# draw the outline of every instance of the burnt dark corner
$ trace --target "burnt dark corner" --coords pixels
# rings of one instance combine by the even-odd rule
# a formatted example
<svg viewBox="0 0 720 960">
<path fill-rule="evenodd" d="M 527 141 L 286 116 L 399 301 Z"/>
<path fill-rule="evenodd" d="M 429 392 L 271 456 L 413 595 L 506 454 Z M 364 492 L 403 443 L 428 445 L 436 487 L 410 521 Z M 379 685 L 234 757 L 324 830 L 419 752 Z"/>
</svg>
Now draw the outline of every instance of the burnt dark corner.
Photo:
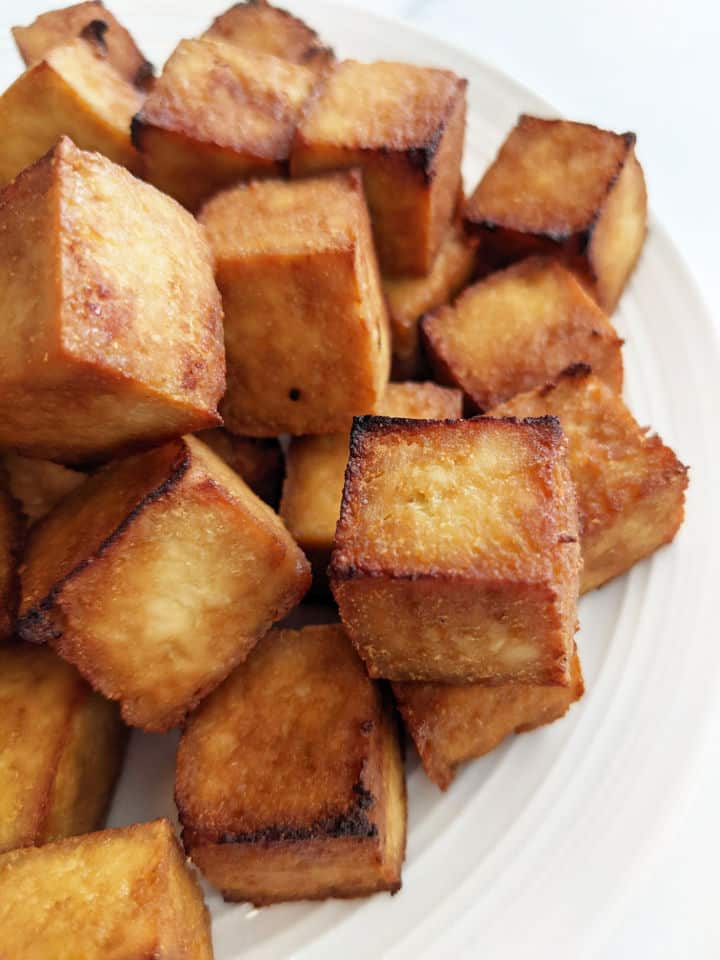
<svg viewBox="0 0 720 960">
<path fill-rule="evenodd" d="M 80 31 L 80 37 L 95 44 L 102 52 L 106 54 L 108 50 L 107 43 L 105 37 L 108 30 L 108 25 L 105 21 L 98 19 L 93 19 Z"/>
<path fill-rule="evenodd" d="M 131 118 L 130 127 L 130 139 L 133 146 L 137 149 L 141 149 L 142 143 L 142 136 L 145 124 L 143 119 L 142 110 Z"/>
</svg>

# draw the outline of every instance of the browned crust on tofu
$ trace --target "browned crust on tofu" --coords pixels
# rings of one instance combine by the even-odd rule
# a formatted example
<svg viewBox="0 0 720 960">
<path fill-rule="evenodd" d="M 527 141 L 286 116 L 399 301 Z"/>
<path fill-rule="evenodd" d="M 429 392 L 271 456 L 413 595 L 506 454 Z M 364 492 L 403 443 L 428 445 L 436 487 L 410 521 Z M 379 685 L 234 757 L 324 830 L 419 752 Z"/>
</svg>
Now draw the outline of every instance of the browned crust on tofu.
<svg viewBox="0 0 720 960">
<path fill-rule="evenodd" d="M 275 509 L 279 503 L 284 474 L 285 459 L 282 448 L 278 439 L 237 436 L 221 427 L 199 433 L 198 438 L 204 442 L 234 470 L 238 473 L 253 491 L 263 500 Z"/>
</svg>

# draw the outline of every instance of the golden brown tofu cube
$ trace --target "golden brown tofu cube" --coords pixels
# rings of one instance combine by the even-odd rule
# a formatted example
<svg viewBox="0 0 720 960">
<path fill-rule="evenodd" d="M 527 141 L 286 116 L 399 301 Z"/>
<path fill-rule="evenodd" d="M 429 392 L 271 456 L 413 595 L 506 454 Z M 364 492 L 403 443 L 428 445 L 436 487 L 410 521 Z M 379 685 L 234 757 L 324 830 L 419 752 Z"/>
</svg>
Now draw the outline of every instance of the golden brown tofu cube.
<svg viewBox="0 0 720 960">
<path fill-rule="evenodd" d="M 29 67 L 43 59 L 53 48 L 63 45 L 79 36 L 94 32 L 101 47 L 106 53 L 108 63 L 128 82 L 142 88 L 146 85 L 152 74 L 152 66 L 141 53 L 130 34 L 99 0 L 91 0 L 67 7 L 49 11 L 37 17 L 28 27 L 12 27 L 12 33 L 23 60 Z"/>
<path fill-rule="evenodd" d="M 340 624 L 271 632 L 242 666 L 192 715 L 181 739 L 177 757 L 176 794 L 186 850 L 208 880 L 229 900 L 249 900 L 258 905 L 290 900 L 364 896 L 380 890 L 399 890 L 405 849 L 406 811 L 403 761 L 395 716 L 387 691 L 370 679 Z"/>
<path fill-rule="evenodd" d="M 132 124 L 132 141 L 142 153 L 145 178 L 193 211 L 214 192 L 250 176 L 276 175 L 285 171 L 291 142 L 301 109 L 318 79 L 312 69 L 263 53 L 256 53 L 225 43 L 203 39 L 180 41 Z"/>
<path fill-rule="evenodd" d="M 26 641 L 49 642 L 108 698 L 120 701 L 125 722 L 151 730 L 165 730 L 175 725 L 246 656 L 259 638 L 300 600 L 310 583 L 309 564 L 275 513 L 255 496 L 235 472 L 196 438 L 189 437 L 112 464 L 96 473 L 32 530 L 21 569 L 22 595 L 18 632 Z"/>
<path fill-rule="evenodd" d="M 580 558 L 575 494 L 567 464 L 566 441 L 556 419 L 550 418 L 522 421 L 481 418 L 464 421 L 413 421 L 364 416 L 354 421 L 341 510 L 329 572 L 331 586 L 343 620 L 372 676 L 400 680 L 568 685 L 576 615 Z"/>
<path fill-rule="evenodd" d="M 384 278 L 383 286 L 387 301 L 392 335 L 392 375 L 395 380 L 416 379 L 425 374 L 427 364 L 421 348 L 418 324 L 423 314 L 451 301 L 470 280 L 474 269 L 477 243 L 468 239 L 457 222 L 453 222 L 448 229 L 429 273 L 424 277 L 412 277 Z"/>
<path fill-rule="evenodd" d="M 213 960 L 209 919 L 198 882 L 186 863 L 167 819 L 66 839 L 40 847 L 15 850 L 0 856 L 0 923 L 3 957 L 19 960 L 133 960 L 150 957 L 171 960 Z"/>
<path fill-rule="evenodd" d="M 28 455 L 73 464 L 97 461 L 220 423 L 216 405 L 225 388 L 221 300 L 214 281 L 212 257 L 201 226 L 173 201 L 98 154 L 85 153 L 64 137 L 53 151 L 0 192 L 0 326 L 3 342 L 3 362 L 0 368 L 0 446 Z"/>
<path fill-rule="evenodd" d="M 646 234 L 647 200 L 643 171 L 635 155 L 635 134 L 628 133 L 620 135 L 586 124 L 522 116 L 464 207 L 466 226 L 481 237 L 481 257 L 487 269 L 497 269 L 530 254 L 550 254 L 562 258 L 577 270 L 607 313 L 613 310 L 640 254 Z"/>
<path fill-rule="evenodd" d="M 216 18 L 203 36 L 231 44 L 250 51 L 269 54 L 323 72 L 334 60 L 333 51 L 322 43 L 316 32 L 306 25 L 303 21 L 284 10 L 273 6 L 265 0 L 247 0 L 235 4 Z"/>
<path fill-rule="evenodd" d="M 239 474 L 255 494 L 275 509 L 279 502 L 284 473 L 284 455 L 278 439 L 235 436 L 223 428 L 217 428 L 202 432 L 197 436 Z"/>
<path fill-rule="evenodd" d="M 393 691 L 404 723 L 417 748 L 426 774 L 441 790 L 446 790 L 454 778 L 458 765 L 468 760 L 482 756 L 495 748 L 510 734 L 525 732 L 560 719 L 583 694 L 584 686 L 579 659 L 576 652 L 572 659 L 570 685 L 566 687 L 540 686 L 512 683 L 493 686 L 480 684 L 393 683 Z"/>
<path fill-rule="evenodd" d="M 22 539 L 23 527 L 19 504 L 11 494 L 6 475 L 0 464 L 0 643 L 8 638 L 11 634 L 17 610 L 19 595 L 19 584 L 17 571 Z"/>
<path fill-rule="evenodd" d="M 68 135 L 80 148 L 98 151 L 112 160 L 133 170 L 137 168 L 139 157 L 130 140 L 129 124 L 142 103 L 140 92 L 121 78 L 92 44 L 79 37 L 70 43 L 51 49 L 42 60 L 26 70 L 0 97 L 0 125 L 3 130 L 3 148 L 0 154 L 0 185 L 6 184 L 51 149 L 62 135 Z"/>
<path fill-rule="evenodd" d="M 101 826 L 122 764 L 126 735 L 116 706 L 92 691 L 76 671 L 48 648 L 25 645 L 13 645 L 0 649 L 0 852 L 91 831 Z"/>
<path fill-rule="evenodd" d="M 519 393 L 545 383 L 574 363 L 586 362 L 618 392 L 623 382 L 622 342 L 609 320 L 568 269 L 548 258 L 531 258 L 490 276 L 466 289 L 452 306 L 444 306 L 422 318 L 421 328 L 426 347 L 437 376 L 441 381 L 461 388 L 478 411 L 485 411 Z"/>
<path fill-rule="evenodd" d="M 61 500 L 86 480 L 86 474 L 50 461 L 29 458 L 13 453 L 7 453 L 2 461 L 8 480 L 9 492 L 19 505 L 27 523 L 32 524 L 46 514 Z"/>
<path fill-rule="evenodd" d="M 581 592 L 587 591 L 626 571 L 635 563 L 673 539 L 683 520 L 687 470 L 679 461 L 673 451 L 637 423 L 620 397 L 586 367 L 580 366 L 567 371 L 557 382 L 517 396 L 508 403 L 492 411 L 492 415 L 521 417 L 551 415 L 558 417 L 568 438 L 568 459 L 571 474 L 577 489 L 583 569 L 581 577 Z"/>
<path fill-rule="evenodd" d="M 444 238 L 461 185 L 460 167 L 464 142 L 466 81 L 447 71 L 401 63 L 344 61 L 333 68 L 319 93 L 308 106 L 296 133 L 291 156 L 291 172 L 295 177 L 341 168 L 358 167 L 362 170 L 378 256 L 383 273 L 390 275 L 427 275 Z"/>
<path fill-rule="evenodd" d="M 327 586 L 326 573 L 340 511 L 345 471 L 348 462 L 349 436 L 348 431 L 341 433 L 291 438 L 287 454 L 287 470 L 280 509 L 280 514 L 291 533 L 313 563 L 314 587 L 324 590 Z M 462 415 L 462 396 L 459 392 L 429 383 L 389 383 L 378 408 L 380 414 L 394 417 L 440 419 L 456 419 Z"/>
<path fill-rule="evenodd" d="M 216 264 L 216 278 L 223 297 L 228 386 L 221 409 L 228 430 L 243 435 L 314 434 L 349 429 L 353 415 L 374 410 L 388 380 L 390 345 L 386 311 L 381 289 L 361 180 L 355 171 L 295 182 L 259 181 L 219 194 L 204 207 L 199 218 L 207 229 Z"/>
</svg>

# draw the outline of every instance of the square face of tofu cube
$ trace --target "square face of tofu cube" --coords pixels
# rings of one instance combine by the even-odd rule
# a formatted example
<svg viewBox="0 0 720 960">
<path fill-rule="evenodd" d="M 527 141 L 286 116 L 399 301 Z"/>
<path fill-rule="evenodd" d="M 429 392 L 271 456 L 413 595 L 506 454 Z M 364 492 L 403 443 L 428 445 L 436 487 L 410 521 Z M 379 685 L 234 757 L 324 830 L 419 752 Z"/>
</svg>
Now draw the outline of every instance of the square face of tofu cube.
<svg viewBox="0 0 720 960">
<path fill-rule="evenodd" d="M 476 409 L 483 412 L 519 393 L 552 380 L 573 363 L 586 362 L 619 393 L 623 382 L 622 342 L 605 314 L 583 289 L 574 275 L 562 265 L 546 258 L 532 258 L 494 274 L 465 290 L 452 306 L 445 306 L 424 317 L 421 323 L 422 334 L 436 374 L 441 381 L 461 388 Z"/>
<path fill-rule="evenodd" d="M 0 856 L 0 928 L 3 932 L 3 948 L 6 956 L 26 960 L 76 957 L 85 960 L 134 960 L 149 957 L 177 960 L 212 960 L 209 918 L 197 880 L 186 863 L 167 819 L 75 837 L 37 847 L 15 850 Z"/>
<path fill-rule="evenodd" d="M 68 136 L 81 148 L 100 152 L 115 162 L 136 171 L 140 159 L 130 140 L 129 123 L 142 104 L 142 97 L 138 90 L 119 76 L 93 44 L 79 38 L 70 43 L 51 49 L 42 60 L 27 69 L 0 97 L 0 123 L 4 132 L 2 152 L 0 156 L 0 185 L 8 183 L 25 168 L 51 150 L 62 135 Z"/>
<path fill-rule="evenodd" d="M 411 421 L 374 417 L 356 418 L 351 437 L 350 455 L 329 575 L 341 616 L 372 676 L 408 680 L 568 685 L 580 564 L 575 493 L 567 466 L 566 441 L 556 419 L 524 420 Z"/>
<path fill-rule="evenodd" d="M 260 637 L 299 601 L 311 582 L 308 563 L 275 513 L 254 495 L 236 473 L 199 441 L 190 437 L 110 465 L 94 475 L 32 530 L 24 559 L 19 633 L 25 640 L 48 641 L 108 698 L 120 701 L 125 722 L 151 730 L 165 730 L 175 725 L 244 658 Z"/>
<path fill-rule="evenodd" d="M 322 73 L 334 60 L 333 51 L 322 43 L 317 33 L 298 18 L 284 10 L 273 6 L 265 0 L 247 0 L 235 4 L 216 18 L 202 36 L 234 45 L 252 52 L 269 54 L 296 64 L 301 64 Z"/>
<path fill-rule="evenodd" d="M 15 644 L 0 649 L 0 852 L 91 831 L 101 826 L 122 764 L 126 735 L 116 706 L 92 691 L 76 671 L 48 648 Z"/>
<path fill-rule="evenodd" d="M 11 494 L 5 475 L 0 465 L 0 643 L 10 636 L 16 615 L 19 595 L 19 584 L 17 572 L 23 533 L 23 525 L 19 504 Z"/>
<path fill-rule="evenodd" d="M 687 469 L 660 439 L 638 424 L 620 397 L 586 367 L 580 366 L 567 371 L 557 382 L 520 395 L 492 412 L 493 416 L 533 416 L 552 415 L 558 417 L 568 440 L 568 463 L 577 490 L 583 562 L 581 593 L 592 589 L 629 569 L 633 564 L 673 539 L 683 520 Z"/>
<path fill-rule="evenodd" d="M 130 34 L 99 0 L 91 0 L 67 7 L 49 11 L 39 16 L 29 26 L 12 28 L 12 33 L 19 51 L 26 64 L 30 66 L 43 59 L 54 48 L 69 42 L 79 36 L 94 32 L 98 42 L 106 54 L 108 63 L 128 82 L 142 88 L 152 76 L 152 66 L 141 53 Z"/>
<path fill-rule="evenodd" d="M 79 150 L 65 137 L 49 154 L 0 192 L 0 285 L 4 296 L 0 317 L 4 353 L 0 369 L 0 445 L 29 455 L 72 464 L 98 461 L 192 431 L 218 425 L 217 403 L 224 390 L 224 357 L 221 300 L 214 281 L 212 257 L 201 226 L 173 201 L 101 156 Z M 58 410 L 62 411 L 62 429 L 58 429 Z"/>
<path fill-rule="evenodd" d="M 280 174 L 285 170 L 291 142 L 301 109 L 318 79 L 312 69 L 263 53 L 255 53 L 230 44 L 205 39 L 181 41 L 165 65 L 142 109 L 133 120 L 132 139 L 142 153 L 145 178 L 193 211 L 213 193 L 237 181 L 252 176 Z"/>
<path fill-rule="evenodd" d="M 8 480 L 8 490 L 19 506 L 26 523 L 30 525 L 46 514 L 61 500 L 86 480 L 86 474 L 50 461 L 29 458 L 9 452 L 2 459 L 2 465 Z"/>
<path fill-rule="evenodd" d="M 635 155 L 635 134 L 620 135 L 585 124 L 521 116 L 493 162 L 464 207 L 466 226 L 481 236 L 481 250 L 487 269 L 499 268 L 530 254 L 546 253 L 558 256 L 575 268 L 589 285 L 601 306 L 610 313 L 614 308 L 641 252 L 646 233 L 647 201 L 643 171 Z"/>
<path fill-rule="evenodd" d="M 223 298 L 228 385 L 221 409 L 226 425 L 233 433 L 258 436 L 326 433 L 349 428 L 353 415 L 374 410 L 388 380 L 390 346 L 387 320 L 360 177 L 353 171 L 295 182 L 262 181 L 240 186 L 216 196 L 203 209 L 199 218 L 206 227 L 215 259 L 217 282 Z"/>
<path fill-rule="evenodd" d="M 339 624 L 271 632 L 242 666 L 191 716 L 181 739 L 177 758 L 176 793 L 186 850 L 208 880 L 230 900 L 248 900 L 259 905 L 289 900 L 363 896 L 382 890 L 399 890 L 405 849 L 406 816 L 403 760 L 393 708 L 385 689 L 370 680 L 348 637 Z"/>
<path fill-rule="evenodd" d="M 340 168 L 361 167 L 380 265 L 384 274 L 428 274 L 445 235 L 461 185 L 460 167 L 464 142 L 466 81 L 447 71 L 400 63 L 380 62 L 368 64 L 345 60 L 332 70 L 319 94 L 309 105 L 298 128 L 292 149 L 291 170 L 294 177 Z"/>
<path fill-rule="evenodd" d="M 206 444 L 241 477 L 255 494 L 275 509 L 278 505 L 284 474 L 284 458 L 283 451 L 278 439 L 235 436 L 223 428 L 201 432 L 197 437 Z"/>
<path fill-rule="evenodd" d="M 388 307 L 392 337 L 392 375 L 395 380 L 416 379 L 423 376 L 426 371 L 427 364 L 421 348 L 419 333 L 419 320 L 423 314 L 451 301 L 469 282 L 475 267 L 476 242 L 466 237 L 458 223 L 454 221 L 448 229 L 429 273 L 424 277 L 387 277 L 382 280 Z"/>
<path fill-rule="evenodd" d="M 576 652 L 572 659 L 570 685 L 565 687 L 511 683 L 494 686 L 483 684 L 393 683 L 393 690 L 405 727 L 415 743 L 427 776 L 442 790 L 446 790 L 454 778 L 459 764 L 484 755 L 494 749 L 510 734 L 525 732 L 560 719 L 583 694 L 584 686 L 579 659 Z"/>
</svg>

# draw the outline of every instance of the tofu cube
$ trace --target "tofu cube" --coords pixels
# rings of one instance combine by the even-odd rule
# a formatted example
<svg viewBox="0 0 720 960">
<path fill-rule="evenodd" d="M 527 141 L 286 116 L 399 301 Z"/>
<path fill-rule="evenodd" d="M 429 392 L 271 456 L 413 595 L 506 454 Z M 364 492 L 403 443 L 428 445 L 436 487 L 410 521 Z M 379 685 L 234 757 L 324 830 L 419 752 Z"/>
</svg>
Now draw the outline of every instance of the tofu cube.
<svg viewBox="0 0 720 960">
<path fill-rule="evenodd" d="M 364 416 L 354 422 L 341 509 L 329 573 L 331 586 L 343 621 L 371 675 L 396 680 L 542 684 L 567 686 L 575 630 L 580 560 L 575 493 L 567 466 L 566 441 L 554 418 L 521 421 L 480 418 L 463 421 L 414 421 Z"/>
<path fill-rule="evenodd" d="M 188 437 L 110 465 L 96 473 L 31 531 L 21 572 L 22 598 L 18 631 L 25 640 L 49 643 L 109 699 L 119 700 L 126 723 L 150 730 L 164 731 L 174 726 L 239 663 L 274 622 L 287 614 L 307 590 L 311 578 L 307 562 L 276 514 L 252 493 L 245 483 L 201 441 Z"/>
<path fill-rule="evenodd" d="M 46 515 L 53 507 L 85 481 L 87 474 L 50 461 L 29 458 L 9 452 L 2 459 L 2 466 L 8 479 L 8 490 L 19 506 L 24 517 L 26 524 L 30 525 Z"/>
<path fill-rule="evenodd" d="M 221 427 L 199 433 L 197 437 L 206 444 L 234 470 L 240 475 L 254 493 L 275 509 L 278 506 L 284 474 L 284 454 L 278 438 L 260 438 L 236 436 Z"/>
<path fill-rule="evenodd" d="M 421 346 L 419 334 L 419 321 L 423 314 L 449 302 L 469 283 L 474 271 L 477 243 L 466 237 L 458 223 L 453 221 L 447 231 L 429 273 L 423 277 L 383 277 L 383 286 L 387 302 L 392 336 L 392 376 L 394 380 L 418 379 L 425 375 L 428 365 Z"/>
<path fill-rule="evenodd" d="M 640 254 L 647 230 L 647 200 L 644 175 L 635 153 L 635 134 L 628 133 L 620 135 L 586 124 L 521 116 L 465 206 L 465 224 L 481 238 L 481 252 L 487 269 L 497 269 L 531 254 L 550 254 L 561 258 L 577 270 L 600 304 L 609 314 L 614 309 Z"/>
<path fill-rule="evenodd" d="M 327 570 L 340 511 L 349 447 L 349 431 L 340 433 L 291 438 L 287 453 L 287 469 L 280 508 L 280 514 L 290 532 L 311 560 L 313 567 L 313 586 L 321 591 L 327 588 Z M 440 387 L 433 383 L 409 383 L 389 383 L 379 405 L 379 413 L 386 416 L 411 418 L 454 419 L 462 415 L 462 396 L 458 391 Z"/>
<path fill-rule="evenodd" d="M 461 185 L 461 166 L 465 128 L 465 95 L 467 82 L 449 71 L 421 67 L 404 63 L 343 61 L 331 71 L 318 95 L 310 102 L 297 129 L 291 156 L 291 172 L 294 177 L 343 168 L 358 167 L 362 170 L 378 256 L 383 273 L 390 275 L 426 275 L 431 269 L 450 222 Z"/>
<path fill-rule="evenodd" d="M 577 490 L 583 563 L 580 592 L 585 592 L 626 571 L 637 562 L 673 539 L 683 520 L 687 469 L 660 439 L 638 424 L 620 397 L 586 367 L 580 366 L 566 371 L 556 382 L 520 395 L 493 411 L 491 415 L 521 417 L 551 415 L 558 417 L 568 440 L 568 464 Z"/>
<path fill-rule="evenodd" d="M 510 683 L 494 686 L 483 684 L 393 683 L 393 691 L 406 728 L 414 742 L 427 775 L 441 790 L 446 790 L 454 778 L 459 764 L 486 754 L 494 749 L 509 735 L 528 731 L 560 719 L 583 694 L 584 686 L 579 659 L 576 652 L 571 661 L 571 684 L 566 687 Z"/>
<path fill-rule="evenodd" d="M 63 137 L 53 151 L 0 192 L 0 327 L 3 339 L 3 362 L 0 372 L 0 448 L 70 464 L 96 462 L 221 422 L 216 405 L 224 390 L 224 357 L 221 300 L 214 281 L 211 254 L 201 227 L 174 202 L 99 155 L 83 152 Z"/>
<path fill-rule="evenodd" d="M 8 638 L 11 634 L 17 610 L 19 595 L 19 584 L 17 571 L 22 540 L 23 526 L 19 504 L 11 494 L 5 473 L 0 464 L 0 643 Z"/>
<path fill-rule="evenodd" d="M 181 737 L 177 758 L 176 795 L 186 850 L 209 882 L 220 889 L 227 900 L 248 901 L 261 905 L 290 900 L 356 897 L 400 888 L 406 829 L 406 804 L 403 759 L 393 707 L 387 692 L 369 678 L 340 624 L 272 632 L 214 694 L 191 717 Z"/>
<path fill-rule="evenodd" d="M 152 65 L 142 54 L 132 37 L 100 0 L 89 0 L 68 7 L 52 10 L 40 15 L 28 27 L 12 27 L 12 33 L 19 51 L 25 63 L 30 66 L 43 59 L 53 49 L 71 41 L 79 36 L 94 32 L 101 47 L 105 50 L 108 63 L 128 82 L 144 89 L 152 75 Z"/>
<path fill-rule="evenodd" d="M 182 40 L 167 62 L 132 125 L 132 141 L 142 153 L 145 178 L 192 210 L 217 191 L 241 179 L 282 174 L 286 168 L 292 139 L 301 110 L 317 81 L 315 72 L 307 67 L 210 39 Z"/>
<path fill-rule="evenodd" d="M 244 0 L 233 5 L 215 19 L 203 36 L 207 38 L 228 43 L 253 52 L 270 54 L 293 63 L 300 64 L 322 73 L 335 61 L 333 51 L 322 43 L 317 33 L 301 20 L 284 10 L 273 6 L 265 0 Z"/>
<path fill-rule="evenodd" d="M 87 960 L 136 960 L 147 957 L 189 960 L 213 960 L 209 919 L 197 880 L 186 863 L 167 819 L 62 840 L 39 847 L 12 851 L 0 856 L 0 928 L 3 932 L 3 955 L 21 960 L 39 960 L 79 958 Z"/>
<path fill-rule="evenodd" d="M 573 363 L 586 362 L 619 393 L 623 383 L 622 342 L 607 317 L 586 292 L 572 273 L 558 262 L 545 258 L 530 258 L 503 271 L 493 274 L 465 290 L 452 306 L 444 306 L 424 317 L 421 323 L 422 335 L 437 378 L 463 390 L 476 410 L 483 412 L 515 395 L 551 380 Z"/>
<path fill-rule="evenodd" d="M 61 136 L 67 135 L 81 148 L 100 152 L 118 164 L 137 170 L 139 157 L 131 142 L 129 126 L 133 116 L 140 108 L 142 97 L 138 90 L 118 75 L 96 46 L 81 38 L 48 50 L 43 59 L 27 69 L 0 97 L 0 126 L 3 130 L 3 148 L 0 154 L 0 185 L 7 184 L 25 168 L 51 150 Z"/>
<path fill-rule="evenodd" d="M 94 830 L 102 825 L 122 763 L 127 730 L 121 723 L 117 707 L 91 690 L 74 668 L 67 664 L 48 648 L 14 644 L 0 649 L 0 852 L 23 846 L 38 844 Z M 3 928 L 3 944 L 7 931 Z"/>
<path fill-rule="evenodd" d="M 226 428 L 239 435 L 268 436 L 326 433 L 349 428 L 353 415 L 374 410 L 388 380 L 390 356 L 389 330 L 360 176 L 352 171 L 298 182 L 264 181 L 238 186 L 215 197 L 202 209 L 199 219 L 206 227 L 215 258 L 217 282 L 223 297 L 228 388 L 221 409 Z"/>
</svg>

